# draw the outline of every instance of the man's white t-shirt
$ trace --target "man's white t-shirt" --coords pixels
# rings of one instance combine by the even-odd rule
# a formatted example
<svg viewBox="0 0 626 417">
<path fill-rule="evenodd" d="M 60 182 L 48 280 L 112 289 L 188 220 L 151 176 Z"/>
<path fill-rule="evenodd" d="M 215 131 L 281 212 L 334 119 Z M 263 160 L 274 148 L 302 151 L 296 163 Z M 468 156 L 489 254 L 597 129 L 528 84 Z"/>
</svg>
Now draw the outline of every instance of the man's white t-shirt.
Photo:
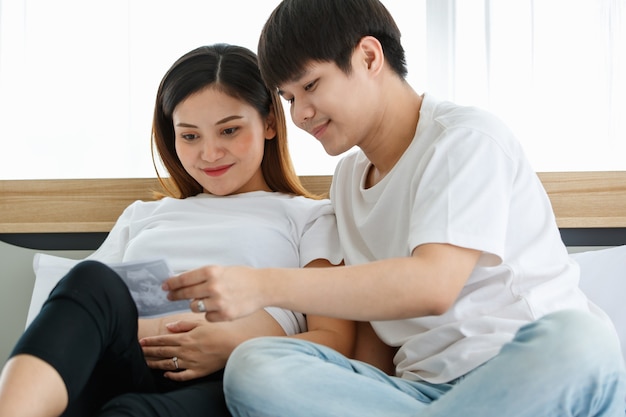
<svg viewBox="0 0 626 417">
<path fill-rule="evenodd" d="M 88 258 L 107 263 L 147 260 L 164 257 L 175 274 L 206 265 L 244 265 L 254 267 L 277 267 L 294 268 L 303 267 L 315 259 L 326 259 L 335 264 L 339 264 L 343 258 L 339 244 L 334 213 L 329 200 L 316 200 L 274 192 L 259 191 L 222 197 L 204 194 L 184 199 L 165 198 L 157 201 L 145 202 L 137 201 L 126 208 L 101 246 Z M 289 336 L 306 330 L 306 322 L 302 314 L 269 306 L 267 310 L 278 322 Z"/>
<path fill-rule="evenodd" d="M 511 340 L 521 326 L 553 311 L 569 308 L 589 310 L 588 301 L 578 288 L 579 272 L 577 264 L 571 261 L 561 239 L 548 196 L 514 136 L 500 120 L 481 110 L 438 101 L 425 94 L 414 139 L 392 171 L 373 187 L 365 190 L 364 182 L 371 165 L 361 150 L 348 155 L 338 164 L 331 189 L 331 197 L 337 217 L 340 241 L 344 250 L 346 264 L 351 265 L 395 257 L 410 256 L 415 247 L 427 243 L 443 243 L 479 250 L 482 254 L 477 265 L 453 306 L 443 315 L 371 323 L 379 336 L 388 345 L 401 347 L 394 360 L 398 376 L 438 383 L 448 382 L 467 373 L 495 356 L 503 345 Z M 393 299 L 381 299 L 380 303 L 394 303 Z"/>
</svg>

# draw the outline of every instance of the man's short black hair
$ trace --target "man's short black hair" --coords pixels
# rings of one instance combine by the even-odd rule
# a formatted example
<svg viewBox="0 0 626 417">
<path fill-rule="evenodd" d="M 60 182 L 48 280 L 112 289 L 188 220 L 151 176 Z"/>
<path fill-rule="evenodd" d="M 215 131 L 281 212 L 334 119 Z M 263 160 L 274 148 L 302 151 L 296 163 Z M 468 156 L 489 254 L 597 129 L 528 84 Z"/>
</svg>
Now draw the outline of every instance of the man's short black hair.
<svg viewBox="0 0 626 417">
<path fill-rule="evenodd" d="M 407 74 L 405 53 L 400 41 L 401 34 L 393 18 L 384 5 L 377 0 L 283 0 L 272 13 L 264 26 L 260 38 L 258 48 L 259 65 L 264 80 L 270 88 L 276 88 L 282 83 L 296 79 L 303 73 L 306 65 L 312 61 L 333 62 L 348 75 L 351 70 L 350 59 L 355 48 L 363 37 L 372 36 L 378 39 L 382 46 L 386 61 L 395 72 L 404 79 Z"/>
</svg>

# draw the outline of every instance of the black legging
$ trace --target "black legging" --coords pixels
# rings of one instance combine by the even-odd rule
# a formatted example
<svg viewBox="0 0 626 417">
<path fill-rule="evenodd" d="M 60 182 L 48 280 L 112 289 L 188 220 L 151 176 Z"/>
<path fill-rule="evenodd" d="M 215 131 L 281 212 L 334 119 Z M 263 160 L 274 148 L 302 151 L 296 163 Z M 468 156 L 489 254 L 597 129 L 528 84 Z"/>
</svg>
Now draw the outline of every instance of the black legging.
<svg viewBox="0 0 626 417">
<path fill-rule="evenodd" d="M 125 284 L 115 272 L 102 263 L 91 261 L 84 261 L 75 266 L 55 287 L 39 313 L 19 340 L 10 356 L 26 353 L 40 358 L 54 367 L 61 376 L 68 390 L 69 404 L 63 416 L 126 416 L 143 417 L 230 416 L 226 408 L 222 386 L 222 372 L 187 382 L 176 382 L 164 378 L 161 371 L 151 370 L 147 365 L 137 338 L 138 319 L 136 306 Z"/>
</svg>

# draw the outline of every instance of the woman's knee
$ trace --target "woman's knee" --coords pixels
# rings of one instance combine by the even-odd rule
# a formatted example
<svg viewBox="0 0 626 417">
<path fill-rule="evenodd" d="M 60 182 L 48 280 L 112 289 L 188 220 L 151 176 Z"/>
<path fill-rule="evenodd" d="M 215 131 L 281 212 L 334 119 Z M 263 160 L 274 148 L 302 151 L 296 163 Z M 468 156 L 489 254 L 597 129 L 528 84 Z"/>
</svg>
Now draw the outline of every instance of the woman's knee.
<svg viewBox="0 0 626 417">
<path fill-rule="evenodd" d="M 123 321 L 137 321 L 137 311 L 135 303 L 126 285 L 117 273 L 103 263 L 89 260 L 78 263 L 63 277 L 51 292 L 46 304 L 58 300 L 70 300 L 89 312 L 94 318 L 108 320 L 112 318 L 118 318 Z"/>
<path fill-rule="evenodd" d="M 133 301 L 126 285 L 119 275 L 105 264 L 95 261 L 88 260 L 80 262 L 69 271 L 59 282 L 51 292 L 50 298 L 60 297 L 72 299 L 80 303 L 84 301 L 94 302 L 99 300 L 117 302 L 121 302 L 126 299 Z"/>
<path fill-rule="evenodd" d="M 89 293 L 97 294 L 108 293 L 115 295 L 121 291 L 123 292 L 127 290 L 126 286 L 119 276 L 110 268 L 105 264 L 95 261 L 88 260 L 80 262 L 76 265 L 62 278 L 54 289 L 52 294 L 56 294 L 62 292 L 67 296 L 78 293 L 84 294 Z"/>
</svg>

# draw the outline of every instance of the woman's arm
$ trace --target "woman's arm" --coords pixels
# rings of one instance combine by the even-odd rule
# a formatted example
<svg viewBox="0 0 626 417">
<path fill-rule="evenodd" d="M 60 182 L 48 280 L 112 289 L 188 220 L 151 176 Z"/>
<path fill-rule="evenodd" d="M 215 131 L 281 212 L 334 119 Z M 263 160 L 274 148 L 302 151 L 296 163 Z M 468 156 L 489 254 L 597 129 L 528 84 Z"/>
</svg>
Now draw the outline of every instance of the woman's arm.
<svg viewBox="0 0 626 417">
<path fill-rule="evenodd" d="M 161 317 L 151 318 L 139 318 L 138 323 L 138 340 L 147 337 L 168 334 L 171 333 L 166 326 L 170 323 L 180 321 L 187 321 L 191 322 L 196 321 L 205 321 L 202 313 L 187 312 L 185 313 L 179 313 Z"/>
<path fill-rule="evenodd" d="M 389 375 L 395 375 L 395 366 L 393 361 L 397 348 L 389 346 L 380 340 L 369 322 L 356 322 L 356 343 L 354 357 L 356 359 L 377 367 Z"/>
<path fill-rule="evenodd" d="M 307 315 L 307 322 L 308 331 L 291 336 L 292 337 L 306 340 L 331 347 L 346 356 L 351 357 L 354 355 L 355 340 L 356 334 L 356 325 L 353 321 L 314 315 Z M 313 268 L 334 267 L 331 263 L 324 259 L 317 259 L 308 264 L 305 268 Z"/>
<path fill-rule="evenodd" d="M 208 375 L 223 368 L 233 349 L 245 340 L 255 337 L 264 336 L 285 336 L 282 328 L 271 315 L 264 310 L 260 310 L 254 314 L 244 318 L 228 322 L 214 323 L 207 322 L 204 318 L 198 321 L 198 315 L 194 316 L 192 320 L 177 321 L 169 317 L 161 318 L 166 333 L 141 338 L 140 343 L 149 366 L 155 369 L 165 370 L 164 376 L 174 380 L 180 381 L 193 379 Z M 172 357 L 177 357 L 179 369 L 175 368 Z"/>
</svg>

